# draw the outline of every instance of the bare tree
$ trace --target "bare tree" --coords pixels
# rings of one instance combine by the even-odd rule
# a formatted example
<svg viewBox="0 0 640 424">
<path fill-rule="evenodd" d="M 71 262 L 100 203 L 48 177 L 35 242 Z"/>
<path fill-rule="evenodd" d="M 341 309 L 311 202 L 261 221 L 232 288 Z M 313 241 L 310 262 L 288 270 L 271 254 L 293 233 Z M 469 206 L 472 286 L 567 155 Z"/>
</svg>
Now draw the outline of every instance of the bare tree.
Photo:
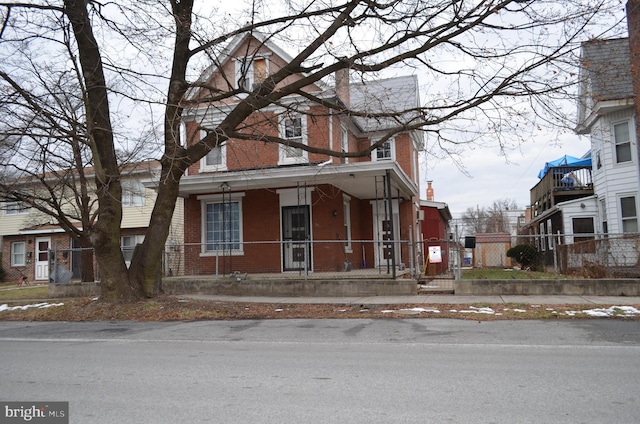
<svg viewBox="0 0 640 424">
<path fill-rule="evenodd" d="M 466 233 L 471 234 L 481 233 L 485 232 L 488 214 L 484 207 L 475 206 L 477 207 L 470 207 L 466 209 L 461 218 L 463 227 Z"/>
<path fill-rule="evenodd" d="M 143 0 L 138 2 L 56 1 L 2 2 L 2 71 L 20 84 L 6 90 L 30 92 L 32 85 L 13 76 L 21 71 L 11 57 L 12 52 L 27 51 L 31 61 L 44 72 L 50 55 L 38 55 L 36 49 L 45 49 L 69 35 L 72 58 L 80 64 L 87 140 L 95 170 L 97 219 L 90 235 L 102 274 L 103 297 L 113 299 L 134 299 L 155 294 L 160 280 L 161 256 L 176 202 L 180 180 L 186 169 L 228 138 L 245 139 L 256 136 L 250 125 L 256 112 L 272 104 L 290 108 L 285 99 L 296 94 L 323 106 L 333 113 L 394 122 L 395 128 L 385 131 L 377 143 L 360 152 L 318 151 L 335 156 L 366 155 L 398 132 L 420 129 L 444 148 L 478 142 L 487 134 L 501 146 L 513 139 L 519 128 L 554 112 L 552 97 L 565 95 L 572 83 L 573 54 L 582 38 L 591 36 L 590 26 L 618 6 L 614 0 L 529 1 L 525 0 L 392 0 L 385 2 L 366 0 L 325 1 L 284 1 L 265 8 L 257 1 L 237 25 L 229 21 L 230 15 L 201 16 L 194 11 L 194 0 Z M 161 170 L 157 198 L 144 243 L 136 250 L 129 270 L 125 265 L 119 243 L 122 189 L 116 130 L 124 125 L 116 119 L 117 105 L 126 100 L 136 105 L 163 106 Z M 324 81 L 343 68 L 357 74 L 363 81 L 408 67 L 426 74 L 425 105 L 409 105 L 406 110 L 370 113 L 367 107 L 348 107 L 339 101 L 315 97 L 304 88 Z M 227 42 L 235 36 L 259 31 L 292 51 L 292 60 L 259 84 L 246 88 L 210 86 L 194 76 L 205 62 L 218 69 Z M 225 116 L 200 143 L 188 144 L 181 137 L 180 129 L 184 108 L 198 101 L 222 101 L 240 96 L 242 100 L 225 111 Z M 206 98 L 194 98 L 187 95 L 191 87 L 209 90 Z M 319 151 L 307 145 L 287 143 L 290 147 Z M 288 143 L 276 138 L 262 138 L 264 142 Z M 535 106 L 528 116 L 524 106 Z"/>
<path fill-rule="evenodd" d="M 461 218 L 465 231 L 470 234 L 481 233 L 510 232 L 510 224 L 508 211 L 514 211 L 518 209 L 517 201 L 510 199 L 500 199 L 493 201 L 492 207 L 469 207 L 463 214 Z"/>
</svg>

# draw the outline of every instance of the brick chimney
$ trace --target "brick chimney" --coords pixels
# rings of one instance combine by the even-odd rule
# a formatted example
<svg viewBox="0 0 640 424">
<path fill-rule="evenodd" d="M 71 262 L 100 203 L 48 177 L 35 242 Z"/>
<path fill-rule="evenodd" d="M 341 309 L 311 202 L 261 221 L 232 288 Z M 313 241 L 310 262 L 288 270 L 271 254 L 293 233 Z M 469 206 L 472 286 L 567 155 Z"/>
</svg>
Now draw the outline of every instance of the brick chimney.
<svg viewBox="0 0 640 424">
<path fill-rule="evenodd" d="M 637 140 L 640 140 L 640 0 L 628 0 L 626 6 L 629 39 L 630 53 L 631 73 L 633 88 Z"/>
<path fill-rule="evenodd" d="M 335 75 L 335 88 L 336 94 L 343 103 L 348 107 L 350 106 L 350 95 L 349 91 L 350 87 L 349 74 L 349 69 L 347 68 L 336 70 Z"/>
<path fill-rule="evenodd" d="M 427 181 L 427 186 L 428 184 L 426 191 L 427 201 L 434 201 L 434 190 L 432 186 L 432 181 Z"/>
</svg>

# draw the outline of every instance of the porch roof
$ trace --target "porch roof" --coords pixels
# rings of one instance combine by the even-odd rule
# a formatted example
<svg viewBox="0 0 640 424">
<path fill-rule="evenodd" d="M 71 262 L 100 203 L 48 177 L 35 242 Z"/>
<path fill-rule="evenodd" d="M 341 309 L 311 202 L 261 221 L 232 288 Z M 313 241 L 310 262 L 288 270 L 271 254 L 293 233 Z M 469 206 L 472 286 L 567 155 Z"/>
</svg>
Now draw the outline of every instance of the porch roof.
<svg viewBox="0 0 640 424">
<path fill-rule="evenodd" d="M 391 161 L 363 162 L 347 164 L 323 164 L 300 166 L 285 166 L 274 168 L 213 173 L 185 176 L 181 179 L 179 193 L 181 197 L 198 194 L 209 194 L 222 192 L 222 187 L 230 191 L 242 191 L 246 190 L 283 188 L 304 185 L 310 186 L 322 184 L 330 184 L 340 189 L 349 195 L 362 199 L 374 199 L 383 197 L 383 178 L 388 170 L 391 178 L 392 193 L 393 197 L 397 197 L 399 191 L 400 196 L 407 199 L 418 194 L 418 188 L 397 164 Z"/>
</svg>

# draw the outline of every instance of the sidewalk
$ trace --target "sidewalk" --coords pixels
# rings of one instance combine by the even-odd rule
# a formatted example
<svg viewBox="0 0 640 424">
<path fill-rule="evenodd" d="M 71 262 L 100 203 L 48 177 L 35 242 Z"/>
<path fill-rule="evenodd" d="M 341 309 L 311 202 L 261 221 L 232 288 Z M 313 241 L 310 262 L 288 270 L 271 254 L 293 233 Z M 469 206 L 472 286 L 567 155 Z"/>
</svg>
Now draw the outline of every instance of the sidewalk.
<svg viewBox="0 0 640 424">
<path fill-rule="evenodd" d="M 247 296 L 201 295 L 180 295 L 179 297 L 192 299 L 213 301 L 259 303 L 288 304 L 306 304 L 373 305 L 410 304 L 421 305 L 448 304 L 466 304 L 470 305 L 487 304 L 529 304 L 552 305 L 568 304 L 591 305 L 606 305 L 623 306 L 640 305 L 640 297 L 610 296 L 570 296 L 560 295 L 526 296 L 511 295 L 507 296 L 460 296 L 444 294 L 431 294 L 411 296 L 378 296 L 356 297 L 269 297 Z"/>
</svg>

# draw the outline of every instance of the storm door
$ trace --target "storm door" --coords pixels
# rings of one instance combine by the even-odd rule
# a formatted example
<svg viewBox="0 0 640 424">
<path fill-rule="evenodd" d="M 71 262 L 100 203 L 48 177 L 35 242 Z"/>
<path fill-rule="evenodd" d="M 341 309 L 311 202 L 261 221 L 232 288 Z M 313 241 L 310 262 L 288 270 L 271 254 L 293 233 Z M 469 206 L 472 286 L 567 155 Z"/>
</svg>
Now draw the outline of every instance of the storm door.
<svg viewBox="0 0 640 424">
<path fill-rule="evenodd" d="M 49 253 L 51 242 L 51 238 L 47 237 L 39 237 L 35 239 L 36 249 L 35 256 L 36 254 L 35 267 L 35 280 L 49 280 Z"/>
<path fill-rule="evenodd" d="M 309 205 L 301 206 L 288 206 L 282 208 L 282 233 L 283 247 L 283 270 L 288 271 L 311 270 L 311 253 L 309 213 Z"/>
</svg>

